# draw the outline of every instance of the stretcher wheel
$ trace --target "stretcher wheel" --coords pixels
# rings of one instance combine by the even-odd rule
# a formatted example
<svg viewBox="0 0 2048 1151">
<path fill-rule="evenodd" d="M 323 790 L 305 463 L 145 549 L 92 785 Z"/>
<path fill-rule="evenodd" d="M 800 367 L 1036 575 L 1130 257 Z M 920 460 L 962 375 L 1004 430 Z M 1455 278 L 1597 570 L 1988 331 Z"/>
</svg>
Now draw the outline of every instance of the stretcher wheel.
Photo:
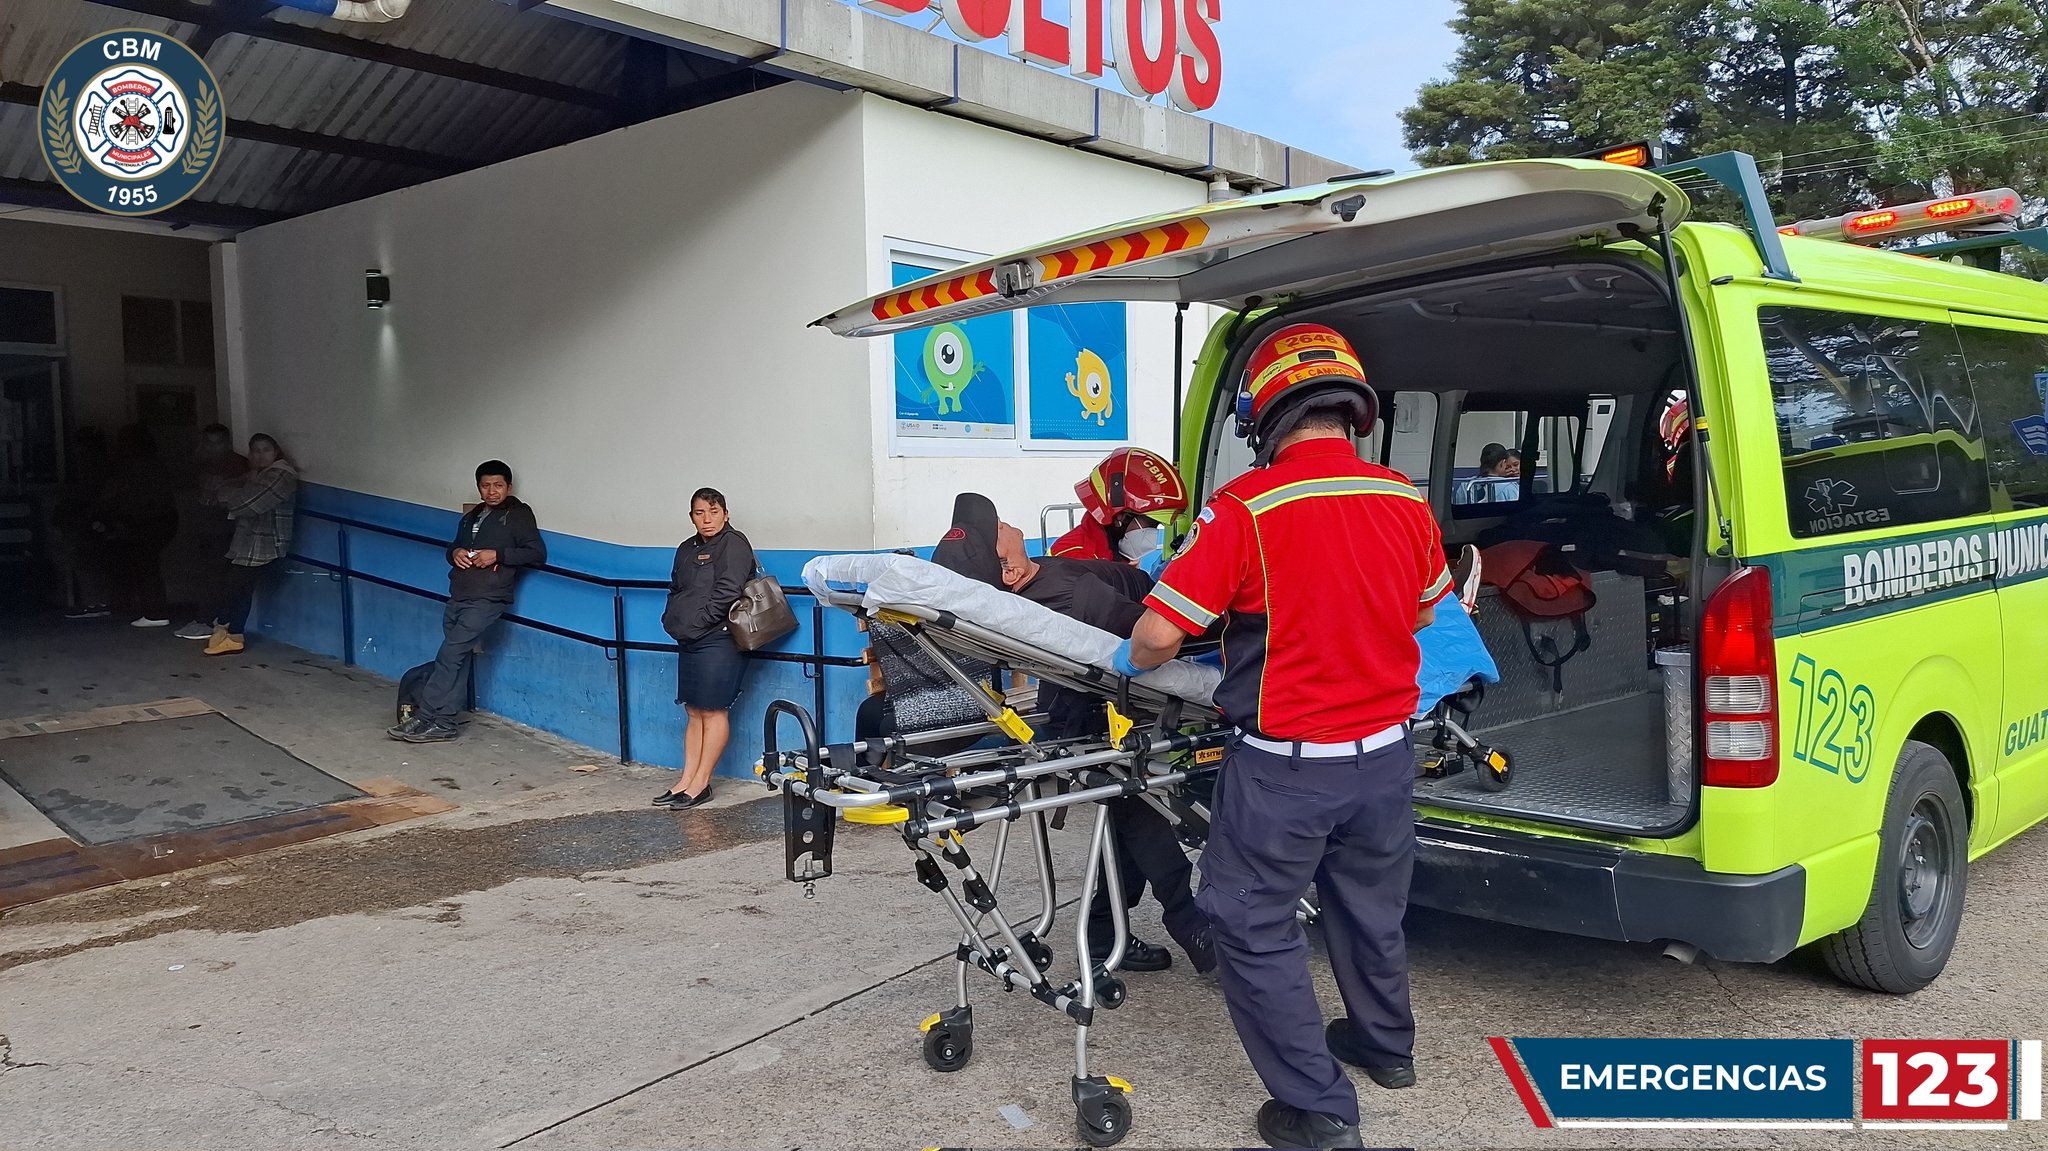
<svg viewBox="0 0 2048 1151">
<path fill-rule="evenodd" d="M 1513 759 L 1506 751 L 1490 748 L 1482 748 L 1477 754 L 1476 768 L 1481 784 L 1486 790 L 1494 792 L 1505 790 L 1512 781 Z"/>
<path fill-rule="evenodd" d="M 1097 969 L 1095 980 L 1095 990 L 1098 1003 L 1107 1010 L 1115 1010 L 1121 1007 L 1127 999 L 1127 989 L 1125 983 L 1119 978 Z"/>
<path fill-rule="evenodd" d="M 1048 944 L 1028 933 L 1019 938 L 1026 952 L 1034 964 L 1042 969 L 1049 966 L 1053 958 L 1053 950 Z"/>
<path fill-rule="evenodd" d="M 935 1027 L 924 1033 L 922 1048 L 924 1059 L 933 1070 L 942 1073 L 952 1073 L 962 1070 L 972 1058 L 972 1031 L 957 1032 L 945 1027 Z"/>
<path fill-rule="evenodd" d="M 1121 1090 L 1112 1090 L 1104 1094 L 1088 1096 L 1077 1103 L 1077 1129 L 1083 1140 L 1091 1147 L 1109 1147 L 1121 1142 L 1129 1132 L 1132 1124 L 1132 1108 L 1127 1096 Z"/>
</svg>

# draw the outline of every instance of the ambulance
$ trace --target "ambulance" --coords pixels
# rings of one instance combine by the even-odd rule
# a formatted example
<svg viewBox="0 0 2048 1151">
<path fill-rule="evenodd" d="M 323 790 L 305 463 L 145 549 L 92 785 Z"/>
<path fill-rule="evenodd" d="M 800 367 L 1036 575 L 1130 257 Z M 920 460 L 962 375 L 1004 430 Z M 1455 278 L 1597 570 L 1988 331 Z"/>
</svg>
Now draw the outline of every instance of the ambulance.
<svg viewBox="0 0 2048 1151">
<path fill-rule="evenodd" d="M 819 322 L 840 335 L 877 336 L 1045 304 L 1152 300 L 1216 315 L 1186 385 L 1177 457 L 1192 490 L 1204 496 L 1251 464 L 1231 430 L 1246 357 L 1265 331 L 1300 320 L 1335 326 L 1359 349 L 1384 413 L 1361 453 L 1406 473 L 1431 501 L 1450 551 L 1529 558 L 1574 591 L 1568 612 L 1530 614 L 1508 592 L 1522 569 L 1485 573 L 1476 619 L 1500 675 L 1456 697 L 1459 724 L 1513 762 L 1510 784 L 1441 764 L 1416 780 L 1417 903 L 1470 916 L 1605 939 L 1682 945 L 1728 961 L 1770 962 L 1809 947 L 1845 982 L 1900 994 L 1933 982 L 1955 947 L 1974 860 L 2048 818 L 2048 287 L 1994 270 L 2008 245 L 2048 250 L 2047 231 L 2018 229 L 2019 197 L 2003 190 L 1776 225 L 1751 158 L 1728 153 L 1657 169 L 1641 145 L 1602 158 L 1525 160 L 1346 178 L 1130 222 L 953 270 L 857 304 Z M 1519 456 L 1516 483 L 1475 485 L 1479 459 Z M 1690 219 L 1702 193 L 1728 205 L 1733 224 Z"/>
</svg>

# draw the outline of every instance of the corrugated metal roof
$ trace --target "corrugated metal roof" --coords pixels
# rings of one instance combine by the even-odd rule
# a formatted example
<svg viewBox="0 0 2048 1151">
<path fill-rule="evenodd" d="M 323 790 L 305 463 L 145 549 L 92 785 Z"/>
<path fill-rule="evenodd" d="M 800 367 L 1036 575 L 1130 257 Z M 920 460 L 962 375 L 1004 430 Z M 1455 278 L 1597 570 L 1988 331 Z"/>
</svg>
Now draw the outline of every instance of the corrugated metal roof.
<svg viewBox="0 0 2048 1151">
<path fill-rule="evenodd" d="M 233 120 L 344 141 L 327 149 L 228 136 L 216 168 L 194 199 L 226 207 L 291 216 L 580 139 L 642 118 L 620 94 L 630 40 L 622 35 L 487 0 L 417 0 L 404 18 L 382 25 L 348 24 L 289 9 L 274 9 L 264 21 L 307 29 L 320 42 L 313 46 L 238 31 L 219 36 L 205 52 Z M 203 34 L 198 21 L 167 19 L 170 14 L 204 17 L 211 4 L 173 0 L 7 0 L 0 8 L 0 77 L 18 98 L 42 85 L 59 60 L 75 45 L 115 28 L 147 28 L 191 41 Z M 0 100 L 0 179 L 47 181 L 31 106 Z M 324 49 L 350 47 L 347 40 L 363 40 L 366 55 L 385 56 L 378 46 L 459 63 L 453 76 Z M 349 141 L 428 154 L 444 162 L 424 166 L 346 146 Z M 730 67 L 664 48 L 687 65 L 670 70 L 684 76 Z M 517 92 L 505 77 L 522 77 L 589 94 L 575 100 L 559 89 Z"/>
</svg>

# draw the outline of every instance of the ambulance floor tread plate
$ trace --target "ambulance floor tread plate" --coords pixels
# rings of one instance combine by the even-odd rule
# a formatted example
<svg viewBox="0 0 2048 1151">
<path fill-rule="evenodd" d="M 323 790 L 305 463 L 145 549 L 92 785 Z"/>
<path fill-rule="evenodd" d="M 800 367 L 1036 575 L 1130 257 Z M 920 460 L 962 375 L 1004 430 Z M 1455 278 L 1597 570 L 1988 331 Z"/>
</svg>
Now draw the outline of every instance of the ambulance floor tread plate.
<svg viewBox="0 0 2048 1151">
<path fill-rule="evenodd" d="M 1670 802 L 1667 789 L 1661 695 L 1649 693 L 1487 731 L 1479 739 L 1512 755 L 1514 780 L 1504 792 L 1488 792 L 1475 772 L 1467 770 L 1443 779 L 1417 779 L 1415 793 L 1417 801 L 1508 815 L 1568 819 L 1647 830 L 1675 823 L 1685 807 Z"/>
</svg>

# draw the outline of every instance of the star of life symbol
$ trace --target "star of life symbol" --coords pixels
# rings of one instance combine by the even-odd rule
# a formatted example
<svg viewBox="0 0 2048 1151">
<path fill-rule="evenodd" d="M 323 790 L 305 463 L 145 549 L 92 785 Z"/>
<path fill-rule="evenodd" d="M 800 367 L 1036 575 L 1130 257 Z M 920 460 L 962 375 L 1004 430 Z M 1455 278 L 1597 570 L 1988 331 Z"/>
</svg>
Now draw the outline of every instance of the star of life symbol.
<svg viewBox="0 0 2048 1151">
<path fill-rule="evenodd" d="M 1853 483 L 1833 478 L 1824 478 L 1816 481 L 1807 491 L 1807 501 L 1814 514 L 1826 516 L 1840 515 L 1854 509 L 1860 500 Z"/>
<path fill-rule="evenodd" d="M 124 65 L 100 74 L 82 93 L 74 112 L 77 135 L 84 141 L 86 159 L 104 175 L 120 180 L 147 180 L 165 171 L 178 157 L 187 141 L 190 109 L 183 92 L 161 71 L 144 65 Z"/>
</svg>

